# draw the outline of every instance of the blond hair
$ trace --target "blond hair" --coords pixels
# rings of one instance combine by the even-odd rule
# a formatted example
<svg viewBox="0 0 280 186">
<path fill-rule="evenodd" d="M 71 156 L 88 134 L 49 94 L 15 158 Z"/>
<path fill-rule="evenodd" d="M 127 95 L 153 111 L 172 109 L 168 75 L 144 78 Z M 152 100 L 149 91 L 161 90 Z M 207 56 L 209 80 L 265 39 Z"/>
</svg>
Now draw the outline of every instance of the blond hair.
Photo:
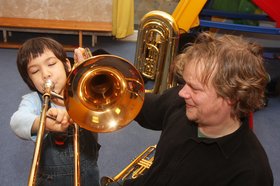
<svg viewBox="0 0 280 186">
<path fill-rule="evenodd" d="M 218 96 L 229 99 L 234 103 L 232 113 L 232 117 L 245 117 L 248 113 L 260 108 L 264 105 L 264 93 L 267 82 L 267 73 L 263 64 L 262 49 L 259 45 L 247 41 L 243 38 L 239 36 L 225 35 L 215 37 L 207 33 L 201 33 L 193 44 L 191 44 L 182 52 L 184 53 L 178 55 L 175 61 L 176 67 L 176 73 L 182 76 L 183 70 L 190 65 L 194 65 L 196 69 L 198 65 L 203 67 L 200 78 L 200 81 L 205 85 L 211 83 L 214 87 Z"/>
</svg>

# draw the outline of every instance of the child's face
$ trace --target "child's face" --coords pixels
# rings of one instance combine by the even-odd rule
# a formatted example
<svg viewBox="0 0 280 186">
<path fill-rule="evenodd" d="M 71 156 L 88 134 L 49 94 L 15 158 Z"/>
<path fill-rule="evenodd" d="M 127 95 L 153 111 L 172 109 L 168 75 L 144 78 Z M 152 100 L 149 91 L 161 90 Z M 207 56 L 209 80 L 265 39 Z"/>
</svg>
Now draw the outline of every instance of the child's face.
<svg viewBox="0 0 280 186">
<path fill-rule="evenodd" d="M 38 91 L 44 94 L 43 89 L 44 85 L 47 79 L 50 79 L 54 84 L 54 89 L 53 91 L 61 95 L 63 94 L 63 89 L 64 89 L 67 77 L 66 74 L 63 64 L 53 53 L 53 52 L 47 49 L 41 55 L 36 58 L 35 58 L 28 62 L 27 68 L 28 74 L 33 83 Z M 69 60 L 67 63 L 68 67 L 68 69 L 72 69 L 71 68 Z"/>
</svg>

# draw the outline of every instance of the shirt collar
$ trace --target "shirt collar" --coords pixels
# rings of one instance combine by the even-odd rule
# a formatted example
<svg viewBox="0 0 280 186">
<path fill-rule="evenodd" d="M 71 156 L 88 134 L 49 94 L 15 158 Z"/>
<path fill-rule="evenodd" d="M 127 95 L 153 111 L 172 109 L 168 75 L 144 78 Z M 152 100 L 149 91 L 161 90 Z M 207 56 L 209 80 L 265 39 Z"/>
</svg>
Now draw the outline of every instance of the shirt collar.
<svg viewBox="0 0 280 186">
<path fill-rule="evenodd" d="M 209 144 L 214 143 L 216 143 L 219 147 L 222 153 L 225 157 L 226 159 L 230 157 L 230 156 L 239 146 L 242 140 L 242 137 L 245 132 L 249 130 L 249 127 L 248 122 L 244 121 L 243 121 L 240 127 L 234 132 L 228 135 L 218 138 L 204 138 L 192 137 L 193 140 L 197 142 L 201 142 Z M 196 130 L 198 129 L 196 124 Z M 197 130 L 196 133 L 197 135 Z"/>
</svg>

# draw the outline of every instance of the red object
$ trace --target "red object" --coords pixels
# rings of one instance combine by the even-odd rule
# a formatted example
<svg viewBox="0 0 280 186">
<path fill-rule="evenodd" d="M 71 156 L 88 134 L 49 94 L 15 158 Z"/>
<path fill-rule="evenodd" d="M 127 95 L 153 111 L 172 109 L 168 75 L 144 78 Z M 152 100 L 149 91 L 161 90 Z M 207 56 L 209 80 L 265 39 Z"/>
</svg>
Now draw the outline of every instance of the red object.
<svg viewBox="0 0 280 186">
<path fill-rule="evenodd" d="M 279 28 L 280 26 L 280 1 L 278 0 L 252 0 L 252 2 L 253 2 L 260 8 L 271 18 L 276 22 L 276 27 Z"/>
<path fill-rule="evenodd" d="M 55 135 L 54 140 L 55 138 L 54 142 L 56 145 L 61 146 L 65 144 L 66 136 L 67 135 L 62 135 L 58 134 L 60 135 Z"/>
<path fill-rule="evenodd" d="M 253 129 L 253 112 L 250 112 L 249 115 L 249 122 L 248 120 L 249 124 L 250 129 Z"/>
</svg>

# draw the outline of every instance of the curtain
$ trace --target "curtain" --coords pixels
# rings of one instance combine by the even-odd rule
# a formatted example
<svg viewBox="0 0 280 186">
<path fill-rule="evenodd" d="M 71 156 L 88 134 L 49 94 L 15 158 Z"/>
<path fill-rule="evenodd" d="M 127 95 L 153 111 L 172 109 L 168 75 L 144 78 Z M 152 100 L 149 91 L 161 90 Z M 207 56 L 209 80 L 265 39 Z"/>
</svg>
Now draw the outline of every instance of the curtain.
<svg viewBox="0 0 280 186">
<path fill-rule="evenodd" d="M 134 30 L 134 0 L 113 0 L 113 18 L 112 23 L 113 29 L 112 34 L 117 38 L 123 38 L 129 35 L 133 34 Z"/>
</svg>

